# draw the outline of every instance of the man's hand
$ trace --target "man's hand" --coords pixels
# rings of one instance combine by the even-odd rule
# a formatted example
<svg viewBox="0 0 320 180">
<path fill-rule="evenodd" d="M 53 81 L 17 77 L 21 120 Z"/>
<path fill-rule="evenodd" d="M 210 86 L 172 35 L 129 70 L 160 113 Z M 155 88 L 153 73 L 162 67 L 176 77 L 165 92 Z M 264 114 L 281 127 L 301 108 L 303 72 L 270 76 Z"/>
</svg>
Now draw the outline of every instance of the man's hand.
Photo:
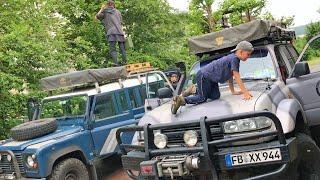
<svg viewBox="0 0 320 180">
<path fill-rule="evenodd" d="M 244 97 L 244 100 L 249 100 L 253 97 L 252 96 L 248 91 L 244 85 L 244 84 L 241 79 L 240 76 L 239 72 L 235 71 L 233 71 L 233 76 L 238 84 L 240 88 L 242 93 L 243 93 Z"/>
<path fill-rule="evenodd" d="M 248 92 L 247 92 L 243 94 L 244 98 L 242 99 L 247 100 L 251 100 L 253 96 Z"/>
<path fill-rule="evenodd" d="M 103 9 L 107 8 L 108 5 L 106 4 L 102 4 L 101 9 Z"/>
</svg>

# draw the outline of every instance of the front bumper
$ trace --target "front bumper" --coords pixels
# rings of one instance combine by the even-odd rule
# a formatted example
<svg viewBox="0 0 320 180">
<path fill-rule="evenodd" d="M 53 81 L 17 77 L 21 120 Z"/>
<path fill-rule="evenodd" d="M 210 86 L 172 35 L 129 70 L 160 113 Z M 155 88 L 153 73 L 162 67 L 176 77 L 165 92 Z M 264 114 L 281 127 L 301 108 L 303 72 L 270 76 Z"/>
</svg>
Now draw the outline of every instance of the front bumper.
<svg viewBox="0 0 320 180">
<path fill-rule="evenodd" d="M 11 162 L 11 164 L 7 166 L 11 169 L 12 167 L 12 171 L 13 172 L 9 173 L 4 170 L 0 168 L 0 180 L 36 180 L 35 178 L 27 178 L 23 177 L 21 171 L 20 172 L 20 167 L 16 156 L 12 151 L 8 150 L 4 151 L 0 151 L 0 154 L 3 154 L 10 155 L 12 159 Z M 46 179 L 44 178 L 39 178 L 37 180 Z"/>
<path fill-rule="evenodd" d="M 133 170 L 140 171 L 142 167 L 147 166 L 151 167 L 152 172 L 147 174 L 141 173 L 141 176 L 148 177 L 152 176 L 157 178 L 165 176 L 174 177 L 196 176 L 204 172 L 212 175 L 214 179 L 218 179 L 220 172 L 229 171 L 244 168 L 252 168 L 269 165 L 278 165 L 278 168 L 266 173 L 249 178 L 255 179 L 262 178 L 269 178 L 280 174 L 287 170 L 289 164 L 296 158 L 296 142 L 295 138 L 286 139 L 279 120 L 273 113 L 266 111 L 260 111 L 223 117 L 218 119 L 210 119 L 202 118 L 201 120 L 178 123 L 154 125 L 147 125 L 143 127 L 138 126 L 119 129 L 117 132 L 117 139 L 123 154 L 122 157 L 123 167 L 128 170 Z M 259 132 L 254 135 L 245 135 L 216 140 L 211 140 L 210 135 L 210 125 L 217 122 L 221 123 L 223 122 L 249 118 L 259 117 L 260 116 L 268 117 L 273 121 L 277 131 Z M 195 124 L 199 125 L 201 130 L 201 146 L 193 147 L 192 148 L 184 147 L 161 149 L 157 149 L 153 143 L 153 131 L 164 129 L 194 126 Z M 248 164 L 237 166 L 231 166 L 225 161 L 226 155 L 244 153 L 254 151 L 266 150 L 279 149 L 281 153 L 282 160 L 268 162 Z M 121 133 L 131 131 L 144 131 L 144 142 L 145 146 L 122 144 L 121 137 Z M 278 136 L 276 141 L 254 145 L 220 148 L 224 146 L 234 142 L 252 140 L 259 138 L 272 136 Z M 195 165 L 197 160 L 199 164 Z M 126 151 L 132 151 L 129 153 Z"/>
<path fill-rule="evenodd" d="M 36 178 L 38 179 L 32 178 L 26 178 L 22 177 L 18 178 L 14 175 L 16 174 L 0 174 L 0 180 L 47 180 L 44 178 Z"/>
</svg>

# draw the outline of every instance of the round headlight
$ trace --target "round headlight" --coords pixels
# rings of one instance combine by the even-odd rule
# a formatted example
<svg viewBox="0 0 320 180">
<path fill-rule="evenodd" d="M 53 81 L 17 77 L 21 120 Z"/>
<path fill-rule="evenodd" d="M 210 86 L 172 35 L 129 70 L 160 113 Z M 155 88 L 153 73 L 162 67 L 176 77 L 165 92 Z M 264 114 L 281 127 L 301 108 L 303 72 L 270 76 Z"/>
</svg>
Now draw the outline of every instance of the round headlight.
<svg viewBox="0 0 320 180">
<path fill-rule="evenodd" d="M 11 155 L 8 154 L 7 157 L 7 161 L 10 162 L 11 162 L 12 158 Z"/>
<path fill-rule="evenodd" d="M 32 156 L 28 156 L 27 159 L 27 165 L 30 167 L 34 167 L 35 162 L 33 157 Z"/>
<path fill-rule="evenodd" d="M 158 133 L 160 134 L 156 134 L 154 137 L 154 143 L 157 148 L 162 149 L 166 147 L 168 142 L 168 139 L 166 135 L 162 134 Z"/>
<path fill-rule="evenodd" d="M 196 145 L 198 141 L 198 135 L 196 131 L 192 130 L 189 130 L 185 132 L 183 137 L 184 139 L 184 141 L 188 147 L 192 147 Z"/>
</svg>

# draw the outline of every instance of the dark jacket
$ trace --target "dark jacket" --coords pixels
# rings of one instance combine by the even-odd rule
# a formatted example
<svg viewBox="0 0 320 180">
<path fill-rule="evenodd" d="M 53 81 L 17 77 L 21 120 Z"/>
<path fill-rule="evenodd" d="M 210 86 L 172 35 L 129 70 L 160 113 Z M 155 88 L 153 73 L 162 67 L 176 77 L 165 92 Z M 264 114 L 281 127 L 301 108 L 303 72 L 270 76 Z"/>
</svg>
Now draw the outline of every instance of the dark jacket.
<svg viewBox="0 0 320 180">
<path fill-rule="evenodd" d="M 96 17 L 104 23 L 105 29 L 107 36 L 112 35 L 124 35 L 124 33 L 122 29 L 122 17 L 120 11 L 114 8 L 106 8 L 105 10 L 100 13 L 98 13 Z"/>
</svg>

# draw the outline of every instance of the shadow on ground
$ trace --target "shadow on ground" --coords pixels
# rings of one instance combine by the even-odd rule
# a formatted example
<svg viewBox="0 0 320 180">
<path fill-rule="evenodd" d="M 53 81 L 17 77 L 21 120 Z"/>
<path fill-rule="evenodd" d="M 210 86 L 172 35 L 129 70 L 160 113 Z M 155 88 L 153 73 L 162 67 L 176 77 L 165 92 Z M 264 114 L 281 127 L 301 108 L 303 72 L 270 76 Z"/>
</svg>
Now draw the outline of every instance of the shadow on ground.
<svg viewBox="0 0 320 180">
<path fill-rule="evenodd" d="M 96 165 L 98 177 L 99 180 L 131 180 L 127 175 L 125 171 L 122 168 L 121 162 L 121 158 L 120 157 L 116 155 L 109 158 L 102 160 L 98 161 Z"/>
</svg>

